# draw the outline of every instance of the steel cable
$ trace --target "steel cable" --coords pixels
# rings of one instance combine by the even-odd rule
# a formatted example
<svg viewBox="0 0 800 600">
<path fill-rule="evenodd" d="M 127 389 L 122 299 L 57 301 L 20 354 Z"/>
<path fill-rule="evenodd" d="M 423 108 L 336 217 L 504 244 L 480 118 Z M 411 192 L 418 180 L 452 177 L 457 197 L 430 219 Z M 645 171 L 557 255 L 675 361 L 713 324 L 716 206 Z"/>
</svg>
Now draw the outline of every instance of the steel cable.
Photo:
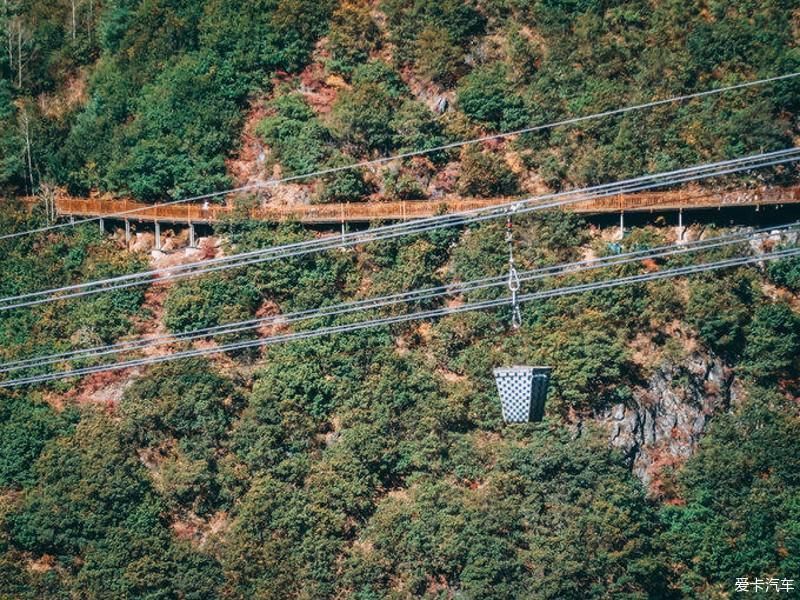
<svg viewBox="0 0 800 600">
<path fill-rule="evenodd" d="M 368 328 L 391 325 L 416 320 L 437 318 L 448 315 L 509 305 L 509 297 L 495 299 L 399 315 L 272 336 L 228 344 L 212 348 L 194 349 L 163 356 L 136 359 L 60 372 L 55 372 L 8 380 L 0 382 L 0 387 L 13 387 L 51 381 L 102 372 L 158 364 L 165 362 L 258 347 L 340 333 L 347 333 Z M 800 256 L 800 248 L 793 248 L 760 255 L 732 258 L 714 262 L 674 268 L 668 270 L 648 273 L 524 294 L 518 297 L 520 303 L 577 293 L 586 292 L 674 277 L 694 274 L 773 260 Z"/>
<path fill-rule="evenodd" d="M 408 223 L 376 227 L 364 232 L 287 244 L 193 263 L 129 274 L 66 286 L 0 298 L 0 311 L 22 308 L 59 300 L 80 297 L 142 285 L 247 266 L 274 260 L 296 257 L 310 253 L 422 233 L 442 228 L 478 223 L 503 216 L 512 208 L 522 214 L 615 195 L 680 184 L 701 179 L 794 162 L 800 159 L 800 148 L 791 148 L 779 151 L 713 163 L 567 192 L 527 198 L 488 208 L 424 219 Z"/>
<path fill-rule="evenodd" d="M 790 79 L 800 76 L 800 71 L 781 75 L 663 99 L 566 119 L 558 121 L 446 144 L 341 166 L 328 168 L 260 183 L 247 185 L 160 203 L 157 206 L 166 206 L 212 199 L 223 196 L 247 192 L 301 180 L 315 178 L 350 170 L 375 166 L 398 160 L 435 153 L 479 143 L 536 132 L 645 109 L 724 93 Z M 19 232 L 0 234 L 0 240 L 17 238 L 22 236 L 70 227 L 107 218 L 122 217 L 149 209 L 152 207 L 139 207 L 125 211 L 77 220 L 73 223 L 60 223 Z"/>
<path fill-rule="evenodd" d="M 0 374 L 30 368 L 37 368 L 66 361 L 82 360 L 152 348 L 160 345 L 194 341 L 199 339 L 239 333 L 273 325 L 286 325 L 299 321 L 341 315 L 360 310 L 369 310 L 404 303 L 414 302 L 465 293 L 496 286 L 508 279 L 506 274 L 481 279 L 371 298 L 267 317 L 240 321 L 186 332 L 149 337 L 107 345 L 27 358 L 0 364 Z M 546 277 L 576 273 L 651 259 L 682 255 L 742 243 L 763 234 L 784 234 L 800 230 L 800 224 L 793 223 L 784 225 L 722 235 L 683 244 L 673 244 L 579 261 L 543 267 L 518 273 L 519 281 L 530 281 Z"/>
</svg>

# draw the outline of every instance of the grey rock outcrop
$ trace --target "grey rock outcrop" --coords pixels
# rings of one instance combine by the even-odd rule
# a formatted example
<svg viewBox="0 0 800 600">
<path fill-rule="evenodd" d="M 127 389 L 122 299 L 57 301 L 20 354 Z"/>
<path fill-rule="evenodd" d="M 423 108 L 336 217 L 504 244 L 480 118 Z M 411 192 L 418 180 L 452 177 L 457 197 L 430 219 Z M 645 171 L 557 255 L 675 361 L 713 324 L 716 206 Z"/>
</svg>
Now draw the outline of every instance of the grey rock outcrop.
<svg viewBox="0 0 800 600">
<path fill-rule="evenodd" d="M 696 351 L 678 365 L 664 362 L 653 369 L 642 386 L 634 390 L 632 403 L 613 405 L 597 417 L 608 426 L 611 444 L 624 452 L 634 473 L 647 485 L 651 485 L 664 467 L 680 464 L 693 453 L 698 442 L 706 430 L 709 420 L 714 414 L 726 410 L 737 399 L 737 385 L 732 373 L 720 358 Z"/>
</svg>

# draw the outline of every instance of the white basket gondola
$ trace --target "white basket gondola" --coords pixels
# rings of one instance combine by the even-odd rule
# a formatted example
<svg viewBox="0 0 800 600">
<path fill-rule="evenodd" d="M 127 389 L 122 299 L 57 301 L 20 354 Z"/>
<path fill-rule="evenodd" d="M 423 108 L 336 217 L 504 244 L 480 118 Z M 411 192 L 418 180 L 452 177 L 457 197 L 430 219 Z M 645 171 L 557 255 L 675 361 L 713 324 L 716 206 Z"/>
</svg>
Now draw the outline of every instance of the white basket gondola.
<svg viewBox="0 0 800 600">
<path fill-rule="evenodd" d="M 511 367 L 497 368 L 493 371 L 500 398 L 503 418 L 506 423 L 520 423 L 541 421 L 544 414 L 544 406 L 548 388 L 551 368 L 538 366 L 513 366 Z"/>
</svg>

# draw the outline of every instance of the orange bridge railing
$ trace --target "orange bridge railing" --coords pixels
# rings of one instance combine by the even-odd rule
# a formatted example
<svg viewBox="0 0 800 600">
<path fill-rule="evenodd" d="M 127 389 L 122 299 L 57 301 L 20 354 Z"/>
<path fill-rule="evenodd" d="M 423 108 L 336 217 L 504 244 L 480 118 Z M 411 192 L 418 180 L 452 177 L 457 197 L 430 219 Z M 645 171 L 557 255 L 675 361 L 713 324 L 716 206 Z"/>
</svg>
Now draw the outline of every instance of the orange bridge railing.
<svg viewBox="0 0 800 600">
<path fill-rule="evenodd" d="M 439 200 L 411 201 L 365 202 L 277 206 L 269 204 L 248 210 L 249 216 L 255 219 L 274 221 L 294 220 L 304 223 L 366 222 L 384 220 L 402 220 L 428 217 L 444 213 L 456 213 L 510 202 L 512 198 L 475 199 L 446 198 Z M 563 207 L 569 211 L 588 214 L 669 211 L 740 206 L 752 206 L 800 203 L 800 186 L 792 187 L 754 189 L 725 192 L 697 191 L 678 191 L 625 194 L 574 203 Z M 147 204 L 121 199 L 77 198 L 58 194 L 55 205 L 60 216 L 126 218 L 135 221 L 183 222 L 218 222 L 242 212 L 228 205 L 211 204 L 206 208 L 198 204 L 177 204 L 171 205 Z"/>
</svg>

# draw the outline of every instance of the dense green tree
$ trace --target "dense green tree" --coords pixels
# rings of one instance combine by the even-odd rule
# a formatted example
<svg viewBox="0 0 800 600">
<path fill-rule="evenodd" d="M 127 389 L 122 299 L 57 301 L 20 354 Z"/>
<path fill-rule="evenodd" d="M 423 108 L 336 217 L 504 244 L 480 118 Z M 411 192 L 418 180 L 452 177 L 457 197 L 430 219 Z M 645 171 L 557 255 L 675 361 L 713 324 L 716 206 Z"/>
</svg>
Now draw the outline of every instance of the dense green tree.
<svg viewBox="0 0 800 600">
<path fill-rule="evenodd" d="M 629 379 L 624 376 L 630 368 L 628 353 L 620 333 L 610 330 L 601 313 L 592 311 L 581 314 L 570 320 L 564 320 L 556 316 L 537 325 L 532 335 L 532 339 L 537 339 L 541 358 L 537 364 L 556 365 L 552 380 L 553 392 L 550 397 L 553 409 L 557 411 L 589 411 L 602 408 L 609 403 L 625 401 L 630 397 L 630 389 L 623 382 Z"/>
<path fill-rule="evenodd" d="M 17 119 L 17 111 L 12 101 L 11 91 L 7 81 L 0 78 L 0 187 L 14 187 L 21 186 L 25 176 L 25 143 L 18 126 Z"/>
<path fill-rule="evenodd" d="M 151 493 L 141 465 L 135 455 L 124 446 L 108 417 L 97 416 L 82 422 L 73 434 L 50 441 L 35 466 L 37 482 L 28 494 L 18 513 L 10 516 L 9 521 L 14 542 L 22 548 L 40 555 L 46 553 L 61 556 L 76 555 L 91 543 L 103 538 L 110 527 L 123 525 L 130 519 L 135 519 L 138 505 L 144 501 L 151 501 Z"/>
<path fill-rule="evenodd" d="M 448 139 L 441 124 L 430 110 L 421 103 L 409 100 L 404 102 L 397 110 L 392 120 L 392 127 L 394 131 L 394 145 L 401 151 L 413 151 L 428 150 L 445 144 Z M 440 163 L 446 161 L 449 153 L 442 151 L 426 155 L 433 163 Z"/>
<path fill-rule="evenodd" d="M 767 270 L 769 277 L 773 280 L 775 284 L 785 287 L 796 293 L 800 292 L 800 259 L 796 258 L 789 258 L 770 262 Z"/>
<path fill-rule="evenodd" d="M 462 153 L 461 170 L 458 181 L 458 191 L 465 196 L 491 197 L 512 195 L 519 191 L 519 186 L 517 177 L 502 157 L 490 152 L 483 152 L 478 149 L 470 148 Z"/>
<path fill-rule="evenodd" d="M 246 275 L 249 288 L 258 290 L 265 298 L 278 303 L 284 312 L 288 312 L 318 307 L 339 298 L 341 294 L 350 293 L 356 274 L 352 271 L 354 257 L 348 253 L 312 253 L 292 259 L 271 261 L 251 267 Z M 297 224 L 288 223 L 276 226 L 263 223 L 250 222 L 241 228 L 235 224 L 227 230 L 231 242 L 240 251 L 254 250 L 275 245 L 297 243 L 310 239 L 311 233 Z"/>
<path fill-rule="evenodd" d="M 797 373 L 797 358 L 800 353 L 800 318 L 787 304 L 768 304 L 759 307 L 755 310 L 752 320 L 748 325 L 745 332 L 745 348 L 743 354 L 741 367 L 743 372 L 761 382 L 766 383 L 773 382 L 782 377 L 786 377 Z"/>
<path fill-rule="evenodd" d="M 335 136 L 348 148 L 360 153 L 374 151 L 382 153 L 388 152 L 393 146 L 393 132 L 390 125 L 397 99 L 385 85 L 368 81 L 355 82 L 353 89 L 344 90 L 339 94 L 330 114 L 330 126 Z"/>
<path fill-rule="evenodd" d="M 790 6 L 743 4 L 725 10 L 696 4 L 647 6 L 636 0 L 608 5 L 596 2 L 439 2 L 431 4 L 401 0 L 387 0 L 375 8 L 353 3 L 207 0 L 201 3 L 172 0 L 58 3 L 54 8 L 38 0 L 9 0 L 3 12 L 4 30 L 19 36 L 20 47 L 2 55 L 0 73 L 13 84 L 15 100 L 42 107 L 41 114 L 30 111 L 32 169 L 28 179 L 55 180 L 82 195 L 95 188 L 152 199 L 227 186 L 223 161 L 235 146 L 249 96 L 269 90 L 274 74 L 296 74 L 307 64 L 318 41 L 328 32 L 329 65 L 349 75 L 357 85 L 357 73 L 385 42 L 392 43 L 394 67 L 411 68 L 419 78 L 448 87 L 458 84 L 458 108 L 477 124 L 495 131 L 572 117 L 762 76 L 793 72 L 797 67 Z M 592 120 L 518 139 L 529 167 L 551 186 L 595 183 L 697 162 L 787 146 L 791 141 L 791 116 L 797 110 L 798 80 L 775 82 L 768 98 L 757 88 L 602 120 Z M 345 103 L 356 107 L 336 128 L 339 142 L 349 154 L 391 149 L 379 98 L 374 106 L 356 93 Z M 63 103 L 73 88 L 79 91 L 88 80 L 88 103 Z M 0 141 L 4 155 L 21 156 L 16 140 Z M 318 148 L 319 138 L 313 133 L 299 141 Z M 385 28 L 376 26 L 375 10 L 385 14 Z M 18 189 L 25 180 L 17 174 L 10 183 Z M 411 97 L 406 89 L 391 109 Z M 770 180 L 785 180 L 787 175 L 771 172 Z M 367 63 L 387 69 L 381 59 Z"/>
<path fill-rule="evenodd" d="M 735 354 L 741 351 L 745 326 L 749 320 L 750 314 L 749 306 L 756 299 L 751 278 L 740 270 L 720 276 L 703 277 L 693 282 L 690 288 L 691 295 L 687 308 L 687 321 L 696 328 L 702 341 L 715 351 L 730 354 Z M 725 306 L 725 310 L 719 310 L 719 306 Z"/>
<path fill-rule="evenodd" d="M 319 122 L 314 113 L 299 94 L 286 94 L 277 97 L 269 103 L 268 108 L 275 113 L 261 121 L 257 127 L 258 134 L 262 136 L 269 146 L 272 158 L 280 163 L 286 175 L 296 175 L 320 170 L 330 156 L 330 135 L 326 128 Z"/>
<path fill-rule="evenodd" d="M 373 276 L 373 295 L 378 296 L 388 293 L 392 290 L 410 290 L 433 287 L 441 284 L 441 279 L 437 276 L 437 272 L 446 256 L 436 244 L 426 239 L 420 239 L 405 243 L 394 243 L 390 242 L 373 248 L 382 255 L 374 258 L 383 267 Z M 430 301 L 423 303 L 430 306 Z"/>
<path fill-rule="evenodd" d="M 232 68 L 244 82 L 257 89 L 263 86 L 267 77 L 275 71 L 296 72 L 305 66 L 317 40 L 327 31 L 328 20 L 335 5 L 331 0 L 255 0 L 243 3 L 232 0 L 210 0 L 201 4 L 204 8 L 204 13 L 199 25 L 199 44 L 211 50 Z"/>
<path fill-rule="evenodd" d="M 7 526 L 13 546 L 40 556 L 45 553 L 59 557 L 69 566 L 72 555 L 84 557 L 76 570 L 75 586 L 90 598 L 104 597 L 109 593 L 152 598 L 159 597 L 214 597 L 213 590 L 219 581 L 213 560 L 177 544 L 171 539 L 164 516 L 164 507 L 153 492 L 142 465 L 131 448 L 127 447 L 110 419 L 101 415 L 86 415 L 73 433 L 50 442 L 35 466 L 37 481 L 14 512 L 8 515 Z"/>
<path fill-rule="evenodd" d="M 416 200 L 425 198 L 426 194 L 419 180 L 413 173 L 391 170 L 386 173 L 384 177 L 384 182 L 386 195 L 394 199 L 407 200 Z"/>
<path fill-rule="evenodd" d="M 0 430 L 0 487 L 9 488 L 19 488 L 34 483 L 33 465 L 49 440 L 66 432 L 70 424 L 70 420 L 67 415 L 58 414 L 48 405 L 31 397 L 13 396 L 4 393 L 1 397 L 0 410 L 1 421 Z"/>
<path fill-rule="evenodd" d="M 467 116 L 491 129 L 498 131 L 508 131 L 524 127 L 529 124 L 530 119 L 522 99 L 514 90 L 508 78 L 506 69 L 503 64 L 498 63 L 475 70 L 461 81 L 458 88 L 458 104 Z"/>
<path fill-rule="evenodd" d="M 316 40 L 324 32 L 331 9 L 330 3 L 301 0 L 292 3 L 263 0 L 242 5 L 222 0 L 203 3 L 157 1 L 152 3 L 113 2 L 103 10 L 99 28 L 105 52 L 90 85 L 91 100 L 77 118 L 54 172 L 79 193 L 96 186 L 146 199 L 190 195 L 228 186 L 224 162 L 237 136 L 248 92 L 268 86 L 268 75 L 278 70 L 297 71 L 305 64 Z"/>
<path fill-rule="evenodd" d="M 253 317 L 259 305 L 259 292 L 243 274 L 222 274 L 180 283 L 170 290 L 164 304 L 165 313 L 164 322 L 170 330 L 179 333 L 216 326 L 228 322 L 236 322 Z"/>
<path fill-rule="evenodd" d="M 432 26 L 420 31 L 415 46 L 415 64 L 417 73 L 423 78 L 451 88 L 465 69 L 463 49 L 453 42 L 448 31 L 439 27 Z"/>
<path fill-rule="evenodd" d="M 347 202 L 363 200 L 374 191 L 374 185 L 366 180 L 364 170 L 348 168 L 328 173 L 321 178 L 321 184 L 315 199 L 320 202 Z M 353 157 L 343 153 L 335 153 L 328 164 L 329 168 L 348 167 L 354 163 Z"/>
<path fill-rule="evenodd" d="M 229 63 L 220 62 L 213 54 L 189 54 L 161 73 L 156 81 L 142 90 L 135 119 L 123 128 L 124 152 L 117 156 L 108 174 L 108 180 L 117 190 L 128 191 L 139 198 L 158 199 L 166 192 L 174 198 L 208 192 L 229 183 L 225 170 L 224 159 L 234 140 L 234 134 L 240 119 L 240 111 L 237 104 L 245 91 L 238 82 Z M 195 102 L 195 98 L 203 98 L 202 103 Z"/>
<path fill-rule="evenodd" d="M 378 47 L 379 41 L 379 30 L 372 17 L 370 8 L 367 2 L 349 0 L 341 4 L 332 14 L 329 36 L 329 46 L 331 57 L 328 65 L 333 71 L 348 74 L 359 64 L 365 63 L 369 59 L 370 53 Z"/>
<path fill-rule="evenodd" d="M 389 38 L 398 48 L 396 60 L 402 64 L 412 63 L 419 54 L 420 42 L 430 41 L 429 34 L 421 35 L 427 29 L 443 31 L 448 39 L 466 48 L 474 38 L 484 32 L 487 20 L 478 9 L 476 3 L 450 0 L 434 3 L 415 2 L 411 0 L 385 0 L 381 6 L 388 18 Z"/>
<path fill-rule="evenodd" d="M 77 347 L 89 347 L 111 342 L 133 329 L 133 316 L 140 311 L 144 298 L 143 287 L 133 287 L 54 303 L 5 311 L 0 314 L 0 356 L 10 360 L 63 351 Z M 0 266 L 0 293 L 7 297 L 79 282 L 120 275 L 143 269 L 145 264 L 140 255 L 120 252 L 116 244 L 103 238 L 96 227 L 84 226 L 65 233 L 52 233 L 5 240 L 0 250 L 6 258 Z M 31 217 L 4 223 L 13 228 L 24 229 L 47 222 L 37 209 Z"/>
<path fill-rule="evenodd" d="M 797 416 L 782 404 L 771 406 L 763 392 L 755 392 L 755 397 L 733 414 L 720 417 L 713 425 L 710 435 L 703 440 L 700 451 L 678 476 L 685 504 L 665 508 L 662 517 L 668 529 L 664 540 L 673 557 L 676 584 L 685 597 L 695 596 L 702 590 L 707 593 L 729 591 L 737 577 L 785 577 L 785 573 L 797 568 L 797 548 L 800 543 L 797 526 L 798 464 L 800 453 Z"/>
<path fill-rule="evenodd" d="M 121 429 L 129 438 L 132 444 L 155 457 L 159 474 L 159 490 L 174 509 L 190 509 L 198 514 L 207 514 L 230 500 L 224 467 L 220 464 L 220 448 L 225 446 L 231 424 L 240 407 L 239 399 L 230 381 L 210 370 L 207 363 L 199 361 L 185 361 L 155 367 L 148 377 L 127 390 L 121 411 L 122 420 Z"/>
<path fill-rule="evenodd" d="M 598 443 L 541 431 L 516 444 L 502 445 L 495 467 L 487 473 L 486 480 L 478 489 L 465 488 L 452 482 L 418 478 L 407 492 L 392 494 L 381 501 L 368 529 L 353 547 L 347 560 L 344 580 L 359 597 L 381 596 L 393 582 L 402 582 L 401 593 L 417 596 L 457 590 L 467 598 L 500 598 L 530 596 L 546 598 L 580 598 L 627 594 L 633 597 L 662 597 L 664 570 L 650 537 L 659 530 L 654 512 L 616 458 Z M 576 479 L 582 481 L 581 493 L 571 493 Z"/>
<path fill-rule="evenodd" d="M 525 303 L 523 328 L 511 331 L 507 303 L 495 311 L 453 314 L 431 323 L 405 323 L 146 369 L 7 392 L 0 399 L 0 594 L 11 598 L 331 598 L 434 597 L 653 598 L 725 596 L 738 576 L 789 577 L 798 568 L 797 410 L 786 398 L 797 387 L 798 317 L 790 300 L 800 281 L 796 260 Z M 796 0 L 726 3 L 571 0 L 319 2 L 308 0 L 74 0 L 9 0 L 0 6 L 0 30 L 14 43 L 0 51 L 0 189 L 13 195 L 53 182 L 82 195 L 96 189 L 156 200 L 228 187 L 228 160 L 250 115 L 267 112 L 255 132 L 265 144 L 266 165 L 292 176 L 398 152 L 426 149 L 500 130 L 551 122 L 798 70 Z M 456 154 L 448 150 L 367 170 L 344 170 L 307 182 L 312 201 L 359 200 L 376 192 L 410 201 L 429 192 L 492 196 L 517 193 L 521 182 L 565 189 L 792 145 L 800 82 L 795 79 L 544 130 Z M 500 221 L 273 261 L 167 288 L 163 323 L 174 332 L 507 273 L 509 250 Z M 762 387 L 729 394 L 732 407 L 719 407 L 694 459 L 657 474 L 670 504 L 647 499 L 630 466 L 589 422 L 613 403 L 640 404 L 653 368 L 674 363 L 676 386 L 688 374 L 687 359 L 721 361 L 725 374 Z M 146 316 L 143 288 L 133 288 L 0 313 L 0 360 L 5 361 L 115 342 Z M 89 226 L 0 241 L 0 294 L 4 297 L 145 269 L 145 256 L 127 253 Z M 514 255 L 519 269 L 530 269 L 668 243 L 654 228 L 633 228 L 617 245 L 595 234 L 571 213 L 514 215 Z M 553 365 L 545 425 L 504 426 L 491 370 L 499 364 Z M 271 225 L 242 217 L 260 199 L 248 197 L 218 230 L 228 253 L 306 241 L 318 235 L 295 224 Z M 506 283 L 459 296 L 267 327 L 241 335 L 266 335 L 507 295 Z M 699 255 L 683 253 L 666 259 L 524 281 L 525 293 L 694 263 Z M 47 225 L 44 207 L 12 200 L 1 202 L 0 234 Z M 744 181 L 791 183 L 796 173 L 784 167 Z M 708 261 L 751 250 L 745 245 L 702 254 Z"/>
<path fill-rule="evenodd" d="M 171 440 L 177 441 L 191 456 L 206 457 L 219 447 L 226 436 L 232 417 L 238 407 L 238 402 L 231 382 L 210 370 L 207 362 L 189 360 L 178 363 L 169 363 L 153 369 L 148 378 L 140 381 L 129 389 L 121 413 L 124 422 L 122 427 L 139 447 L 157 447 Z"/>
</svg>

